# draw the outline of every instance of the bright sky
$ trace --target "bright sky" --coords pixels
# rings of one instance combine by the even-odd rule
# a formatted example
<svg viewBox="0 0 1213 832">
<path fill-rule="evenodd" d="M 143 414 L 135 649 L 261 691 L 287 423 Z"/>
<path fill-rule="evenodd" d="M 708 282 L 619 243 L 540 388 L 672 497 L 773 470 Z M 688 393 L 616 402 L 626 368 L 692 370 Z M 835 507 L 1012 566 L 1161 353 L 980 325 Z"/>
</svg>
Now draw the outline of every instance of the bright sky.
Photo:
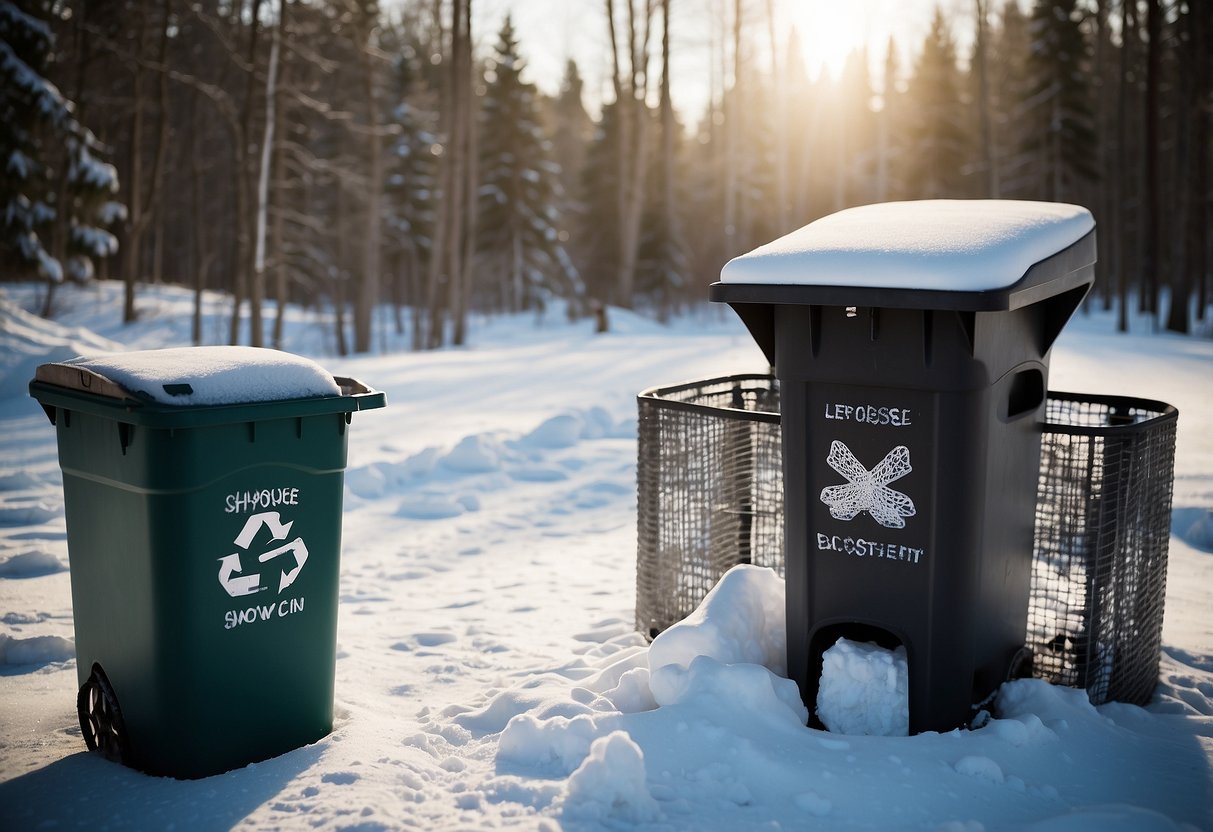
<svg viewBox="0 0 1213 832">
<path fill-rule="evenodd" d="M 811 78 L 825 70 L 836 78 L 851 51 L 867 46 L 874 78 L 878 82 L 889 37 L 896 37 L 902 49 L 902 69 L 906 68 L 928 32 L 934 7 L 939 4 L 952 22 L 954 35 L 967 50 L 973 23 L 973 0 L 768 0 L 774 10 L 776 47 L 783 52 L 792 26 L 800 33 L 804 63 Z M 576 60 L 586 83 L 586 106 L 596 112 L 600 101 L 610 99 L 610 57 L 604 0 L 473 0 L 474 38 L 481 49 L 492 45 L 505 13 L 511 13 L 529 69 L 529 79 L 547 93 L 556 92 L 568 57 Z M 676 107 L 692 124 L 706 108 L 714 80 L 718 86 L 722 43 L 731 42 L 731 17 L 735 0 L 672 0 L 672 94 Z M 767 0 L 742 0 L 743 23 L 757 60 L 769 66 L 771 36 L 767 16 Z M 651 43 L 655 58 L 660 56 L 659 32 Z M 616 8 L 623 8 L 628 0 L 615 0 Z"/>
</svg>

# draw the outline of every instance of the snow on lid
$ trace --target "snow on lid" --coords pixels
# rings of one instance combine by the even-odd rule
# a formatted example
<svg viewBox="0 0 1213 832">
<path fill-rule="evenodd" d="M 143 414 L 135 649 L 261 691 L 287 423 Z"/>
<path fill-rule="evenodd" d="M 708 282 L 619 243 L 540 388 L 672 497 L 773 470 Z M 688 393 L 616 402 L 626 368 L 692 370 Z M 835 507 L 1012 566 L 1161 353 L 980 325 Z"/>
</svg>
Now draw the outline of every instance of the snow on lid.
<svg viewBox="0 0 1213 832">
<path fill-rule="evenodd" d="M 1071 204 L 1006 200 L 925 200 L 877 204 L 847 209 L 826 217 L 728 262 L 721 272 L 721 282 L 914 289 L 975 292 L 1006 288 L 1020 280 L 1031 266 L 1077 242 L 1094 228 L 1094 219 L 1087 209 Z"/>
<path fill-rule="evenodd" d="M 118 353 L 76 358 L 65 363 L 93 371 L 111 380 L 135 396 L 146 397 L 160 404 L 192 406 L 234 404 L 341 395 L 341 390 L 331 375 L 313 361 L 293 354 L 270 349 L 234 346 L 204 346 Z"/>
</svg>

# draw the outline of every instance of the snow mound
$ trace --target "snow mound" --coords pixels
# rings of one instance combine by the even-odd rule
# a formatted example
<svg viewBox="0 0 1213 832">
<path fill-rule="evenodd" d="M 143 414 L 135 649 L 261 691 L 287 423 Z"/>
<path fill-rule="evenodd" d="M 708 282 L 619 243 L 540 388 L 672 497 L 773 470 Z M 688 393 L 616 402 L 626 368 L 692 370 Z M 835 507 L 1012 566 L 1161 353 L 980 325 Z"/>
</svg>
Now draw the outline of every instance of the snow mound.
<svg viewBox="0 0 1213 832">
<path fill-rule="evenodd" d="M 448 519 L 462 515 L 467 511 L 475 509 L 469 501 L 453 498 L 447 495 L 437 494 L 417 494 L 406 497 L 397 508 L 396 516 L 416 520 L 435 520 Z"/>
<path fill-rule="evenodd" d="M 31 500 L 18 501 L 8 505 L 0 506 L 0 527 L 7 526 L 16 526 L 39 525 L 52 520 L 60 515 L 62 511 L 62 504 L 56 505 L 47 501 L 35 499 Z"/>
<path fill-rule="evenodd" d="M 61 362 L 86 353 L 122 351 L 122 346 L 83 328 L 69 328 L 26 312 L 10 300 L 0 296 L 0 399 L 25 398 L 28 386 L 39 364 Z"/>
<path fill-rule="evenodd" d="M 1192 547 L 1205 552 L 1213 552 L 1213 509 L 1191 507 L 1173 509 L 1171 532 Z"/>
<path fill-rule="evenodd" d="M 1024 832 L 1180 832 L 1183 827 L 1164 815 L 1145 808 L 1119 804 L 1108 804 L 1091 807 L 1084 807 L 1026 826 Z"/>
<path fill-rule="evenodd" d="M 198 406 L 236 404 L 341 395 L 341 390 L 330 374 L 313 360 L 271 349 L 235 346 L 204 346 L 138 351 L 118 354 L 86 356 L 63 362 L 99 373 L 134 395 L 147 397 L 160 404 Z"/>
<path fill-rule="evenodd" d="M 471 435 L 465 437 L 448 453 L 441 460 L 441 464 L 450 470 L 460 473 L 485 473 L 497 471 L 501 466 L 501 449 L 492 439 L 482 435 Z"/>
<path fill-rule="evenodd" d="M 872 643 L 863 643 L 841 638 L 823 653 L 823 668 L 817 699 L 817 715 L 831 732 L 854 735 L 907 736 L 909 731 L 907 650 L 901 645 L 892 651 Z"/>
<path fill-rule="evenodd" d="M 1005 200 L 921 200 L 870 205 L 847 209 L 823 218 L 727 263 L 721 273 L 721 282 L 970 291 L 996 290 L 1013 285 L 1036 263 L 1070 246 L 1096 226 L 1090 212 L 1079 206 L 1057 203 Z"/>
<path fill-rule="evenodd" d="M 658 805 L 647 788 L 644 755 L 640 748 L 625 731 L 616 731 L 594 741 L 586 758 L 568 779 L 564 808 L 564 815 L 569 818 L 604 821 L 611 820 L 638 823 L 657 820 L 661 814 Z"/>
<path fill-rule="evenodd" d="M 543 719 L 527 713 L 514 716 L 501 733 L 498 748 L 498 757 L 504 760 L 555 767 L 565 774 L 573 772 L 585 761 L 595 740 L 600 738 L 601 729 L 591 715 L 581 714 L 572 717 L 556 716 Z"/>
<path fill-rule="evenodd" d="M 72 641 L 58 636 L 38 636 L 22 639 L 0 634 L 0 666 L 9 665 L 35 665 L 69 661 L 75 658 L 75 649 Z"/>
<path fill-rule="evenodd" d="M 783 580 L 771 569 L 749 565 L 738 565 L 728 571 L 690 616 L 666 630 L 654 639 L 649 652 L 649 668 L 657 675 L 666 665 L 686 669 L 698 656 L 706 656 L 725 664 L 748 663 L 762 665 L 780 675 L 786 674 L 786 642 Z"/>
<path fill-rule="evenodd" d="M 32 550 L 14 555 L 0 562 L 0 578 L 27 578 L 38 577 L 58 573 L 67 569 L 58 558 L 47 552 L 39 550 Z"/>
<path fill-rule="evenodd" d="M 549 418 L 521 439 L 524 445 L 541 448 L 551 449 L 568 448 L 574 446 L 583 436 L 586 430 L 586 425 L 580 414 L 566 413 Z"/>
</svg>

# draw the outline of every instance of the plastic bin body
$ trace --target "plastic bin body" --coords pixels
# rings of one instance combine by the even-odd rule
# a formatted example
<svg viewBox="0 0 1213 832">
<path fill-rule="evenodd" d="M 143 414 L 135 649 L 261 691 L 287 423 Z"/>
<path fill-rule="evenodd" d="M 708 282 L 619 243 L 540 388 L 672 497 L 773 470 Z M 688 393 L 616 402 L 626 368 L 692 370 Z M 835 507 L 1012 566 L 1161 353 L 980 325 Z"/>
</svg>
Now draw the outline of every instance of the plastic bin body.
<svg viewBox="0 0 1213 832">
<path fill-rule="evenodd" d="M 83 684 L 95 662 L 103 668 L 119 700 L 129 742 L 129 764 L 149 773 L 194 778 L 222 772 L 313 742 L 331 732 L 343 481 L 350 411 L 383 405 L 381 393 L 189 409 L 110 399 L 35 381 L 30 388 L 56 425 L 64 491 L 79 680 Z"/>
<path fill-rule="evenodd" d="M 1032 564 L 1034 515 L 1049 353 L 1052 342 L 1090 287 L 1094 254 L 1094 231 L 1036 266 L 1018 282 L 998 291 L 956 292 L 861 287 L 713 284 L 712 299 L 731 303 L 771 360 L 780 384 L 784 464 L 788 667 L 813 715 L 824 653 L 840 636 L 907 648 L 911 733 L 949 730 L 970 722 L 977 704 L 1014 672 L 1024 644 Z"/>
</svg>

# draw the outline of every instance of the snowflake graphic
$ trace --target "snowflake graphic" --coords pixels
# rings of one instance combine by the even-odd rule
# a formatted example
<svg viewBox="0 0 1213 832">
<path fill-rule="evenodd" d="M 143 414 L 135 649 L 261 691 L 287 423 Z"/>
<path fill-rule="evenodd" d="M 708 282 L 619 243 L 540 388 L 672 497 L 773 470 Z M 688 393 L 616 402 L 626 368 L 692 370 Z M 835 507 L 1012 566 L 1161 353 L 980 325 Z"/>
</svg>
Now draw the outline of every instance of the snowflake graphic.
<svg viewBox="0 0 1213 832">
<path fill-rule="evenodd" d="M 833 440 L 826 460 L 830 467 L 849 481 L 844 484 L 829 486 L 822 490 L 820 498 L 829 508 L 831 516 L 836 519 L 849 521 L 861 512 L 866 512 L 881 525 L 890 528 L 904 528 L 906 517 L 914 516 L 916 511 L 913 501 L 906 495 L 887 486 L 912 471 L 908 447 L 899 445 L 891 451 L 870 471 L 863 466 L 844 443 Z"/>
</svg>

